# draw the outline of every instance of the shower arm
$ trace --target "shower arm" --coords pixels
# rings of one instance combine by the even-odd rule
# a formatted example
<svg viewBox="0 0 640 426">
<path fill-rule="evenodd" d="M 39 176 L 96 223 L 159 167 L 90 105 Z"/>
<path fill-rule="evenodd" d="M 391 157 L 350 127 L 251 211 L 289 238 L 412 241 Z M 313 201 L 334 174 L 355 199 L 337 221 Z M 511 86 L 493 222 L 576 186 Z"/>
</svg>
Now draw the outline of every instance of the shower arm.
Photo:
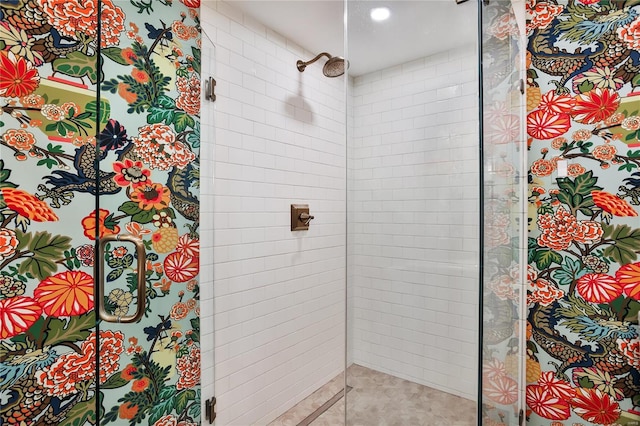
<svg viewBox="0 0 640 426">
<path fill-rule="evenodd" d="M 306 66 L 312 64 L 318 60 L 321 56 L 325 56 L 331 59 L 332 57 L 329 53 L 325 52 L 323 52 L 319 54 L 314 58 L 309 61 L 305 62 L 298 60 L 296 64 L 297 64 L 297 69 L 301 72 L 305 71 Z"/>
</svg>

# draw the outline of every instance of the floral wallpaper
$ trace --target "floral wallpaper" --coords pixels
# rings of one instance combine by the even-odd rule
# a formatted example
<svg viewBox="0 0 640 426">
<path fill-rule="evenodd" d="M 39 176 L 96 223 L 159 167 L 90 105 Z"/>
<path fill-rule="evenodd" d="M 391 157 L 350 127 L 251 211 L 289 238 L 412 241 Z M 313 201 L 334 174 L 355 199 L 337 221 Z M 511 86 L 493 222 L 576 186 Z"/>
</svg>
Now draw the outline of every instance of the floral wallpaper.
<svg viewBox="0 0 640 426">
<path fill-rule="evenodd" d="M 528 313 L 526 359 L 526 415 L 530 425 L 623 425 L 640 424 L 640 342 L 638 323 L 640 300 L 640 206 L 640 2 L 583 0 L 553 2 L 530 0 L 526 2 L 527 18 L 526 129 L 529 147 L 528 194 L 529 198 L 527 296 Z"/>
<path fill-rule="evenodd" d="M 145 424 L 161 426 L 200 425 L 199 256 L 200 37 L 199 0 L 4 0 L 0 2 L 0 250 L 0 425 L 26 425 Z M 96 322 L 97 302 L 116 318 L 131 315 L 141 303 L 145 311 L 139 324 Z M 142 260 L 131 243 L 115 240 L 105 243 L 104 256 L 97 257 L 97 239 L 123 234 L 138 239 L 147 251 Z M 105 275 L 105 293 L 95 294 L 96 268 Z M 145 283 L 144 300 L 138 300 L 136 286 L 139 278 Z M 144 277 L 138 277 L 137 262 L 143 262 Z"/>
</svg>

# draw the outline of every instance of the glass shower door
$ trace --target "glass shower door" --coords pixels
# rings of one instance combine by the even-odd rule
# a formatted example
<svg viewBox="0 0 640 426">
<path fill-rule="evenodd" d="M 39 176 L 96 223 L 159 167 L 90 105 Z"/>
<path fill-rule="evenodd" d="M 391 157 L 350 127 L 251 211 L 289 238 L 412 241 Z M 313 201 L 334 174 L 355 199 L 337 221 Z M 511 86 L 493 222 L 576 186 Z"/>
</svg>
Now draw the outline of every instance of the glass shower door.
<svg viewBox="0 0 640 426">
<path fill-rule="evenodd" d="M 130 3 L 103 1 L 101 10 L 102 50 L 101 80 L 98 96 L 108 107 L 101 112 L 106 122 L 96 140 L 99 170 L 96 176 L 99 195 L 94 216 L 99 241 L 98 266 L 100 355 L 99 359 L 101 407 L 100 424 L 136 424 L 144 419 L 150 423 L 200 425 L 200 413 L 199 228 L 200 120 L 201 96 L 201 38 L 198 1 Z"/>
<path fill-rule="evenodd" d="M 524 190 L 526 186 L 526 157 L 527 151 L 521 119 L 524 105 L 524 82 L 522 78 L 524 59 L 520 18 L 524 18 L 524 5 L 516 1 L 483 1 L 480 9 L 481 43 L 481 169 L 481 267 L 480 271 L 481 289 L 481 340 L 480 355 L 481 362 L 478 415 L 483 424 L 496 424 L 513 425 L 524 424 L 524 404 L 525 368 L 524 362 L 526 327 L 524 280 L 527 276 L 526 263 L 526 211 Z"/>
<path fill-rule="evenodd" d="M 106 1 L 2 2 L 0 13 L 0 193 L 0 424 L 72 425 L 152 422 L 195 424 L 200 423 L 199 266 L 198 212 L 200 69 L 198 1 L 130 3 Z"/>
</svg>

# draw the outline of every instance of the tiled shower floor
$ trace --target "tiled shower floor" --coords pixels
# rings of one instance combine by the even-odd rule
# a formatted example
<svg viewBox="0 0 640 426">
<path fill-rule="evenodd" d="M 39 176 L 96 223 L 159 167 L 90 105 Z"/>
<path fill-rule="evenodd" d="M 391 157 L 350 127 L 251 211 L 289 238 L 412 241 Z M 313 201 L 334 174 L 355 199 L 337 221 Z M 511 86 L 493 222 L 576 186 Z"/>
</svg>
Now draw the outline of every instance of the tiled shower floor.
<svg viewBox="0 0 640 426">
<path fill-rule="evenodd" d="M 357 365 L 351 365 L 348 370 L 348 385 L 353 388 L 347 393 L 348 415 L 347 425 L 353 426 L 474 426 L 476 422 L 476 403 L 469 400 Z M 343 377 L 339 375 L 270 424 L 270 426 L 336 426 L 344 424 L 344 401 L 341 397 L 337 402 L 323 413 L 310 416 L 337 393 L 342 391 Z"/>
</svg>

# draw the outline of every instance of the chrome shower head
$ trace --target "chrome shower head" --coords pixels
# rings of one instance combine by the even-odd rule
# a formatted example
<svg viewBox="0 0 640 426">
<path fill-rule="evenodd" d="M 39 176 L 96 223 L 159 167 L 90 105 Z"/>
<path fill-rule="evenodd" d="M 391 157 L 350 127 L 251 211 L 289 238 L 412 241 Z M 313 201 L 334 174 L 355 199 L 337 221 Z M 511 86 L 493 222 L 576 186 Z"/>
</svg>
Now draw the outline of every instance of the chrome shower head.
<svg viewBox="0 0 640 426">
<path fill-rule="evenodd" d="M 337 77 L 345 73 L 345 60 L 341 57 L 332 57 L 328 52 L 322 52 L 314 58 L 308 62 L 304 62 L 300 60 L 297 61 L 297 69 L 302 73 L 306 68 L 306 66 L 311 64 L 317 61 L 321 56 L 325 56 L 329 58 L 325 64 L 323 68 L 323 74 L 328 77 Z"/>
</svg>

